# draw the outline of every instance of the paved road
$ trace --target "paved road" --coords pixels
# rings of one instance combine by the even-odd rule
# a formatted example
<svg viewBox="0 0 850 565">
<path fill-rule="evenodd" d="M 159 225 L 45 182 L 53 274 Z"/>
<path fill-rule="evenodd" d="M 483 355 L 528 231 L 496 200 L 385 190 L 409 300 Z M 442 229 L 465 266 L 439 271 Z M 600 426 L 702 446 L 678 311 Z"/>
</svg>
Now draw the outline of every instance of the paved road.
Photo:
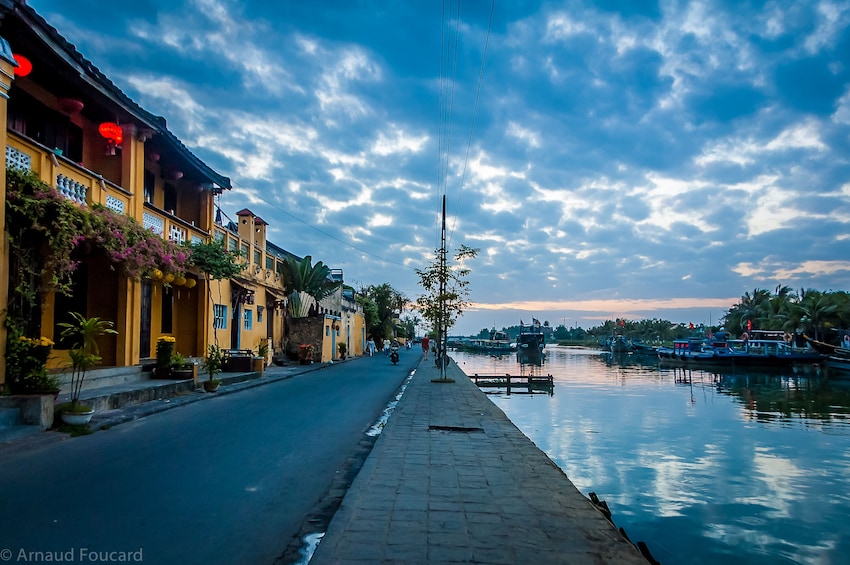
<svg viewBox="0 0 850 565">
<path fill-rule="evenodd" d="M 141 552 L 145 563 L 273 564 L 298 533 L 304 522 L 363 443 L 364 435 L 420 358 L 416 351 L 403 351 L 400 364 L 394 367 L 384 355 L 354 360 L 264 386 L 178 408 L 86 436 L 19 453 L 4 453 L 0 462 L 0 559 L 4 550 L 11 550 L 10 563 L 20 562 L 20 552 L 72 552 L 76 562 L 89 562 L 82 552 Z"/>
</svg>

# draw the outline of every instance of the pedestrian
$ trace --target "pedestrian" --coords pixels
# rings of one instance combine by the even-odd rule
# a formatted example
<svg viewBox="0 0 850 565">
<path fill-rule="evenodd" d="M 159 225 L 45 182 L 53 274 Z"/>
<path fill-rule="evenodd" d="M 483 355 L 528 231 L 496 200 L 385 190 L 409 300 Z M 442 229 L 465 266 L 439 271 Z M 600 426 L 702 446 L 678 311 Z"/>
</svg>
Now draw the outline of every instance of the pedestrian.
<svg viewBox="0 0 850 565">
<path fill-rule="evenodd" d="M 366 345 L 367 351 L 369 356 L 373 356 L 375 351 L 375 343 L 372 337 L 370 335 L 369 337 Z"/>
<path fill-rule="evenodd" d="M 385 338 L 383 341 L 383 351 L 385 355 L 385 356 L 389 356 L 390 352 L 390 340 L 389 340 Z"/>
<path fill-rule="evenodd" d="M 427 335 L 423 337 L 422 342 L 422 346 L 423 356 L 425 360 L 426 358 L 427 360 L 430 347 L 430 343 L 429 338 Z"/>
</svg>

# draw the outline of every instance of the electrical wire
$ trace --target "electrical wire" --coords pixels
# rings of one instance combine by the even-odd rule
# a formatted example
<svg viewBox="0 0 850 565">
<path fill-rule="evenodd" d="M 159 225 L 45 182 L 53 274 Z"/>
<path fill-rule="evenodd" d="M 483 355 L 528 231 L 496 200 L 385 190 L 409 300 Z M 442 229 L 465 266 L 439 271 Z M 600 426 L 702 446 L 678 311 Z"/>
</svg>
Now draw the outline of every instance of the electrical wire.
<svg viewBox="0 0 850 565">
<path fill-rule="evenodd" d="M 466 153 L 462 170 L 461 180 L 458 189 L 456 200 L 456 208 L 459 209 L 460 205 L 460 200 L 466 177 L 468 166 L 469 156 L 476 119 L 480 98 L 481 86 L 483 82 L 483 78 L 487 52 L 489 43 L 495 6 L 495 0 L 491 0 L 491 6 L 481 63 L 480 67 L 470 128 L 467 142 Z M 447 245 L 450 246 L 453 233 L 457 223 L 457 215 L 455 215 L 452 227 L 449 231 L 448 241 Z"/>
</svg>

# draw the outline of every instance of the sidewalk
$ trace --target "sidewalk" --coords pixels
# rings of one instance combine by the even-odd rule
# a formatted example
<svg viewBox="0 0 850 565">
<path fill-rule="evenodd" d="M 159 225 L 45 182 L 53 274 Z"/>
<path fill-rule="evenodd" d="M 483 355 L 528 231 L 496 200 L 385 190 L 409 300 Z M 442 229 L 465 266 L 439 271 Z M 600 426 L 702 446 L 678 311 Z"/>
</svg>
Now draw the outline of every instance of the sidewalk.
<svg viewBox="0 0 850 565">
<path fill-rule="evenodd" d="M 431 362 L 421 363 L 389 421 L 348 492 L 310 562 L 314 565 L 349 563 L 431 563 L 464 562 L 509 564 L 522 563 L 648 563 L 640 554 L 544 454 L 452 363 L 446 372 L 455 383 L 432 383 L 440 374 Z"/>
</svg>

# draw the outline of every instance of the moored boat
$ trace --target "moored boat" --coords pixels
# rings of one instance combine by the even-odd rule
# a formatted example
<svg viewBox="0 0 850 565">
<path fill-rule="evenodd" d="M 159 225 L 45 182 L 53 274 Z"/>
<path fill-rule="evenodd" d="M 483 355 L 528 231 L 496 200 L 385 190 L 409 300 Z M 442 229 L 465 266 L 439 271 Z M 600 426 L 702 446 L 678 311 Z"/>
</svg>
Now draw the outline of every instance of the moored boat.
<svg viewBox="0 0 850 565">
<path fill-rule="evenodd" d="M 464 351 L 499 354 L 507 354 L 513 352 L 513 342 L 506 332 L 495 330 L 495 328 L 490 331 L 490 338 L 479 338 L 471 339 L 458 346 L 459 350 L 461 346 Z"/>
<path fill-rule="evenodd" d="M 841 378 L 850 378 L 850 348 L 845 348 L 839 347 L 835 349 L 834 354 L 827 357 L 826 362 L 830 377 Z"/>
<path fill-rule="evenodd" d="M 520 332 L 517 338 L 516 343 L 517 353 L 529 357 L 538 357 L 543 355 L 545 346 L 545 337 L 538 321 L 533 318 L 533 324 L 527 325 L 520 323 Z"/>
</svg>

